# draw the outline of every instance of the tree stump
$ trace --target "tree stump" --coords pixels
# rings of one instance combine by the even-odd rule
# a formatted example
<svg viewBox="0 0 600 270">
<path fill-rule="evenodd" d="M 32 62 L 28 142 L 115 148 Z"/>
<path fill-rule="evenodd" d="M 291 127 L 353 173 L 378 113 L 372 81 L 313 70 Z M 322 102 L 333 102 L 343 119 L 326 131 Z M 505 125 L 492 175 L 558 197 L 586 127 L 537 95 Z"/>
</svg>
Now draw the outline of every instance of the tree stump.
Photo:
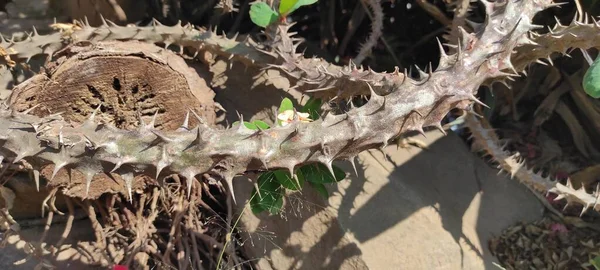
<svg viewBox="0 0 600 270">
<path fill-rule="evenodd" d="M 95 119 L 112 124 L 119 128 L 132 130 L 138 127 L 140 117 L 146 123 L 150 123 L 156 114 L 155 128 L 165 130 L 173 130 L 181 126 L 189 109 L 193 110 L 209 125 L 214 125 L 216 120 L 216 107 L 213 99 L 215 94 L 208 86 L 205 80 L 186 64 L 185 60 L 173 52 L 154 45 L 135 41 L 86 43 L 76 43 L 55 54 L 55 60 L 45 66 L 45 70 L 19 85 L 14 90 L 9 100 L 11 108 L 22 111 L 35 107 L 30 113 L 39 116 L 45 116 L 59 112 L 67 120 L 78 123 L 85 121 L 99 107 Z M 109 176 L 100 174 L 94 177 L 87 196 L 85 178 L 82 174 L 62 169 L 51 182 L 52 187 L 63 187 L 64 195 L 92 199 L 97 198 L 105 193 L 117 193 L 128 194 L 120 176 L 113 174 Z M 155 179 L 139 176 L 134 181 L 133 190 L 145 189 L 150 182 L 157 184 Z M 48 165 L 41 171 L 41 175 L 48 178 L 52 175 L 53 165 Z M 190 127 L 195 126 L 198 122 L 195 117 L 190 117 Z"/>
</svg>

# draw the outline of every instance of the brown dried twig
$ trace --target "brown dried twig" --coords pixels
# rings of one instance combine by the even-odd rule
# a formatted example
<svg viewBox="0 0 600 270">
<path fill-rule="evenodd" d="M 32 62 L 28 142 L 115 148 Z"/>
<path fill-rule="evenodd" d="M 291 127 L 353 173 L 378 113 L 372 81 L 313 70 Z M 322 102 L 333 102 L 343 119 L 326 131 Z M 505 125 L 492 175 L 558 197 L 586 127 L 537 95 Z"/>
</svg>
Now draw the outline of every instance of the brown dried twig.
<svg viewBox="0 0 600 270">
<path fill-rule="evenodd" d="M 55 257 L 56 253 L 67 239 L 71 231 L 72 227 L 75 217 L 75 211 L 73 203 L 71 200 L 71 198 L 65 197 L 65 201 L 68 209 L 69 210 L 68 214 L 68 218 L 62 235 L 58 242 L 57 241 L 56 246 L 57 247 L 52 250 L 52 255 Z"/>
</svg>

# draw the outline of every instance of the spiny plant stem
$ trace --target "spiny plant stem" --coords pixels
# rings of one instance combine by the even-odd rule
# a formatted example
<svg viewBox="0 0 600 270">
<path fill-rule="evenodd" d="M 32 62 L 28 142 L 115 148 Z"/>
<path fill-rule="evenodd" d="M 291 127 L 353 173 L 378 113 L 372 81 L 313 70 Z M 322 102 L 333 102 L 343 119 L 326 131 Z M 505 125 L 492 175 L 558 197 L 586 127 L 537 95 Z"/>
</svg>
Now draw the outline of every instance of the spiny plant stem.
<svg viewBox="0 0 600 270">
<path fill-rule="evenodd" d="M 564 198 L 567 202 L 567 206 L 576 204 L 583 206 L 580 216 L 591 208 L 600 211 L 600 205 L 598 202 L 599 193 L 598 189 L 590 195 L 583 187 L 578 190 L 574 190 L 570 178 L 565 186 L 557 181 L 553 181 L 548 177 L 544 177 L 530 169 L 528 169 L 524 159 L 519 153 L 511 154 L 500 145 L 499 140 L 494 131 L 484 128 L 480 122 L 471 115 L 465 116 L 465 122 L 471 133 L 471 137 L 473 140 L 473 148 L 478 151 L 482 151 L 489 155 L 493 161 L 499 163 L 498 168 L 503 171 L 509 174 L 511 178 L 515 178 L 521 183 L 538 192 L 545 193 L 554 193 L 559 195 L 558 200 Z"/>
<path fill-rule="evenodd" d="M 139 130 L 121 130 L 107 124 L 96 123 L 93 117 L 81 124 L 69 124 L 59 116 L 39 117 L 17 112 L 7 108 L 0 109 L 0 156 L 14 162 L 25 160 L 37 170 L 45 166 L 54 166 L 49 185 L 54 186 L 53 178 L 61 169 L 68 168 L 75 174 L 83 174 L 87 188 L 96 174 L 107 173 L 121 176 L 130 196 L 134 175 L 146 175 L 157 179 L 168 175 L 177 174 L 186 178 L 189 192 L 197 175 L 211 174 L 226 180 L 231 195 L 234 176 L 257 170 L 286 169 L 293 175 L 296 168 L 304 164 L 322 163 L 332 171 L 332 161 L 342 159 L 351 159 L 364 150 L 386 146 L 392 140 L 410 131 L 424 132 L 424 128 L 435 127 L 443 131 L 439 121 L 453 108 L 470 111 L 472 103 L 481 103 L 474 95 L 480 86 L 486 82 L 518 76 L 517 72 L 540 56 L 546 56 L 555 51 L 565 51 L 570 47 L 591 47 L 600 43 L 599 38 L 587 38 L 589 33 L 598 32 L 599 26 L 576 22 L 569 26 L 557 26 L 554 32 L 535 38 L 539 42 L 547 42 L 545 47 L 536 44 L 529 36 L 529 31 L 541 27 L 531 24 L 535 13 L 556 5 L 550 0 L 509 0 L 505 2 L 482 1 L 486 7 L 486 22 L 472 35 L 461 30 L 461 37 L 456 54 L 446 55 L 440 43 L 440 63 L 436 70 L 421 71 L 418 80 L 396 72 L 390 74 L 358 69 L 354 66 L 346 67 L 333 66 L 320 59 L 306 59 L 296 52 L 298 41 L 289 35 L 289 26 L 281 25 L 274 29 L 276 34 L 266 47 L 248 40 L 242 43 L 222 38 L 209 31 L 202 32 L 183 26 L 168 27 L 156 24 L 151 27 L 132 28 L 106 24 L 103 28 L 84 27 L 72 36 L 95 41 L 98 37 L 116 39 L 137 39 L 178 45 L 182 47 L 208 48 L 223 55 L 251 64 L 261 61 L 266 67 L 278 69 L 315 92 L 347 97 L 360 93 L 371 93 L 367 104 L 340 115 L 329 114 L 311 123 L 303 123 L 297 118 L 288 126 L 256 131 L 246 128 L 242 121 L 231 129 L 217 130 L 203 124 L 194 128 L 185 127 L 175 131 L 158 131 L 151 125 L 142 124 Z M 2 40 L 2 46 L 16 49 L 11 57 L 28 58 L 36 54 L 52 52 L 53 48 L 45 45 L 56 43 L 63 37 L 53 34 L 41 37 L 37 35 L 19 43 Z M 565 197 L 571 190 L 557 188 L 550 191 Z M 512 55 L 513 51 L 529 47 L 529 52 Z M 593 207 L 598 208 L 598 201 Z"/>
<path fill-rule="evenodd" d="M 377 45 L 377 43 L 382 35 L 383 27 L 384 14 L 381 5 L 380 0 L 369 0 L 365 2 L 367 2 L 373 12 L 372 16 L 371 14 L 363 1 L 360 1 L 363 6 L 366 10 L 371 20 L 371 32 L 366 42 L 362 45 L 358 54 L 353 60 L 356 65 L 360 65 L 366 57 L 370 56 L 373 48 Z"/>
</svg>

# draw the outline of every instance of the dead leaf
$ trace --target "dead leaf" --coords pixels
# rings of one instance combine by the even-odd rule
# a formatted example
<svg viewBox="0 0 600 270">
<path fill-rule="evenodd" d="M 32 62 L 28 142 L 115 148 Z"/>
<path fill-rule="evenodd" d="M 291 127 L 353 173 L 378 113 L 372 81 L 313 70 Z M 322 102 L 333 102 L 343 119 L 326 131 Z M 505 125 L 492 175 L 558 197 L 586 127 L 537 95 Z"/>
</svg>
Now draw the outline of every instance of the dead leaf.
<svg viewBox="0 0 600 270">
<path fill-rule="evenodd" d="M 592 241 L 591 239 L 586 242 L 583 242 L 582 240 L 581 244 L 586 247 L 593 249 L 594 247 L 593 239 Z"/>
<path fill-rule="evenodd" d="M 599 178 L 600 174 L 600 164 L 596 164 L 596 165 L 588 167 L 571 175 L 570 177 L 574 188 L 579 189 L 582 185 L 586 186 L 593 183 Z"/>
<path fill-rule="evenodd" d="M 15 54 L 17 52 L 12 48 L 8 51 L 4 48 L 0 46 L 0 57 L 3 57 L 7 63 L 8 66 L 12 68 L 13 67 L 15 67 L 16 63 L 16 62 L 11 59 L 10 56 L 11 54 Z"/>
</svg>

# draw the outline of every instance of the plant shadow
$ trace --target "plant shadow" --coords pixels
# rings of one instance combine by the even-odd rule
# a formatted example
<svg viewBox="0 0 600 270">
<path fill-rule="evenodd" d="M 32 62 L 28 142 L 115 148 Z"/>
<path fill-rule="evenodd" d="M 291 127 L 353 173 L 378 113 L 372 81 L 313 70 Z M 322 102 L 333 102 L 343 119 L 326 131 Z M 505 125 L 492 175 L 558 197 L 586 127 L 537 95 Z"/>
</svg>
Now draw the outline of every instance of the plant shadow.
<svg viewBox="0 0 600 270">
<path fill-rule="evenodd" d="M 426 140 L 429 150 L 385 148 L 385 152 L 367 151 L 361 154 L 357 163 L 358 176 L 354 175 L 352 167 L 346 162 L 338 165 L 351 174 L 349 178 L 329 187 L 331 197 L 326 201 L 309 188 L 288 197 L 283 216 L 271 216 L 263 212 L 255 217 L 247 206 L 242 218 L 244 247 L 250 257 L 257 258 L 260 269 L 456 269 L 495 269 L 492 263 L 496 261 L 487 248 L 489 239 L 516 222 L 534 220 L 541 217 L 543 208 L 534 196 L 523 186 L 505 176 L 498 176 L 496 171 L 468 150 L 463 141 L 454 134 L 444 136 L 432 131 Z M 236 195 L 239 203 L 247 200 L 252 189 L 252 184 L 242 180 L 236 182 Z"/>
</svg>

